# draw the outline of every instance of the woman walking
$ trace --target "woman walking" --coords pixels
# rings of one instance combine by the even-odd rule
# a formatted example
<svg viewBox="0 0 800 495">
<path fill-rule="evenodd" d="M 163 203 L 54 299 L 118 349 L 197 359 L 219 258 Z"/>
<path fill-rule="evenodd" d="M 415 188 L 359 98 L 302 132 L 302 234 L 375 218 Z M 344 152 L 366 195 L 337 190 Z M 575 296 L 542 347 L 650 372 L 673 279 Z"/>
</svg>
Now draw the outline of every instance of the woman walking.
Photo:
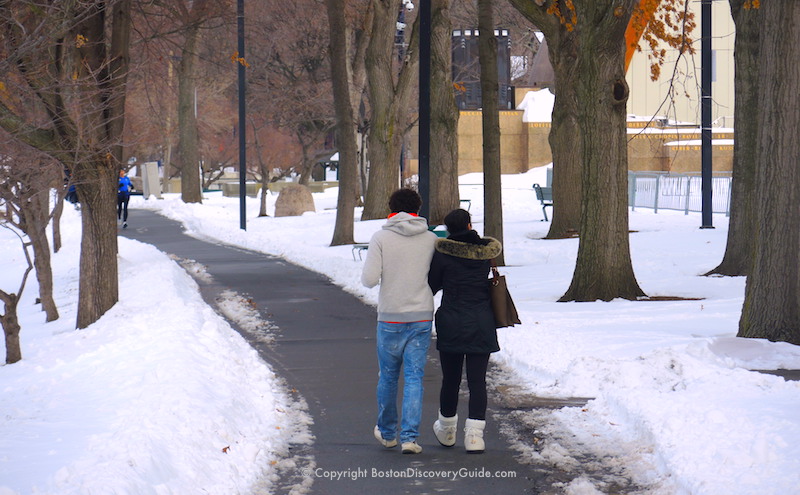
<svg viewBox="0 0 800 495">
<path fill-rule="evenodd" d="M 437 240 L 428 280 L 433 293 L 443 290 L 442 302 L 434 318 L 442 372 L 439 416 L 433 427 L 437 439 L 442 445 L 450 447 L 456 443 L 458 394 L 465 364 L 469 390 L 468 417 L 465 423 L 465 448 L 468 453 L 481 453 L 486 449 L 483 437 L 487 404 L 486 375 L 490 354 L 499 350 L 494 318 L 490 303 L 488 280 L 491 262 L 503 250 L 500 242 L 490 237 L 481 238 L 472 228 L 470 214 L 462 209 L 455 209 L 443 219 L 449 234 L 447 238 Z"/>
</svg>

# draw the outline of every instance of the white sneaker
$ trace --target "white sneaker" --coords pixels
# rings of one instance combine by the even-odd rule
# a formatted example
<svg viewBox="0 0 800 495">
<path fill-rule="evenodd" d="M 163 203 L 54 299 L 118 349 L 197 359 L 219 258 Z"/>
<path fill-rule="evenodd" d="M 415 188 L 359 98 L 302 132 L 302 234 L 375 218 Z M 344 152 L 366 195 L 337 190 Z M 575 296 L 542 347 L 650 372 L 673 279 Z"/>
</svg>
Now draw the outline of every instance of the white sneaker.
<svg viewBox="0 0 800 495">
<path fill-rule="evenodd" d="M 454 415 L 453 417 L 445 417 L 439 412 L 439 419 L 433 423 L 433 430 L 436 437 L 440 444 L 446 447 L 452 447 L 456 442 L 458 416 Z"/>
<path fill-rule="evenodd" d="M 464 430 L 466 435 L 465 438 L 465 446 L 467 453 L 483 453 L 485 449 L 485 445 L 483 437 L 483 434 L 485 426 L 485 420 L 467 419 Z"/>
<path fill-rule="evenodd" d="M 402 443 L 402 454 L 418 454 L 422 452 L 422 447 L 415 442 L 406 442 Z"/>
<path fill-rule="evenodd" d="M 387 440 L 383 438 L 379 428 L 376 424 L 374 431 L 374 435 L 377 440 L 386 448 L 393 448 L 398 444 L 396 439 Z"/>
</svg>

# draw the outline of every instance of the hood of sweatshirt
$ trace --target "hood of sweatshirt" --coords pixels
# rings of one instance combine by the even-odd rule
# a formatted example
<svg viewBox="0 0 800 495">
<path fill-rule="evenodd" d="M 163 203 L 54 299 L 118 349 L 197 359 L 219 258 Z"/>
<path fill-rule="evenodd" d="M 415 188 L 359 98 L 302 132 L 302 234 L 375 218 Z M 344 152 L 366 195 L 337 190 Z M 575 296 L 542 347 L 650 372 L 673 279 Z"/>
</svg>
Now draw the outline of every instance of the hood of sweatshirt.
<svg viewBox="0 0 800 495">
<path fill-rule="evenodd" d="M 428 226 L 427 219 L 404 212 L 400 212 L 387 219 L 387 221 L 382 227 L 382 229 L 394 232 L 404 236 L 411 236 L 418 235 L 424 232 L 428 231 Z"/>
</svg>

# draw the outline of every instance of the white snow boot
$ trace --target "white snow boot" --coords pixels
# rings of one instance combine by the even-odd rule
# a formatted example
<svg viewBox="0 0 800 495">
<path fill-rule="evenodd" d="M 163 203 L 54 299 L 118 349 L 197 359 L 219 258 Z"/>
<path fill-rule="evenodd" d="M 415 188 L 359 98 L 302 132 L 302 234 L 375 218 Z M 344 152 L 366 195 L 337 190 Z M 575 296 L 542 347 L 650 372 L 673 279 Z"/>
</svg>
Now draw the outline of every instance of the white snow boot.
<svg viewBox="0 0 800 495">
<path fill-rule="evenodd" d="M 485 426 L 485 420 L 468 419 L 467 418 L 464 430 L 465 432 L 465 446 L 467 453 L 483 453 L 485 449 L 485 444 L 483 439 L 483 435 Z"/>
<path fill-rule="evenodd" d="M 439 412 L 438 420 L 433 423 L 433 430 L 437 439 L 442 446 L 451 447 L 456 443 L 456 437 L 458 417 L 457 415 L 450 417 L 445 417 Z"/>
</svg>

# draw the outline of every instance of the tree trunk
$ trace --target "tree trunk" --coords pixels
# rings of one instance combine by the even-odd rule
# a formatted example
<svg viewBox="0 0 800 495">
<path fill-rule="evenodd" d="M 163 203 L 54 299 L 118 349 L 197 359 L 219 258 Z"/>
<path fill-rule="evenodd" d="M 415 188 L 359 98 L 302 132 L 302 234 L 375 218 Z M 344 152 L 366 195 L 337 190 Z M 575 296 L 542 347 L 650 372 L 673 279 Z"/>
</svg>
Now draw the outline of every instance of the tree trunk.
<svg viewBox="0 0 800 495">
<path fill-rule="evenodd" d="M 347 28 L 344 14 L 346 1 L 342 0 L 326 0 L 330 40 L 330 51 L 334 104 L 336 116 L 336 134 L 339 153 L 339 186 L 335 226 L 331 246 L 354 243 L 354 220 L 355 194 L 357 178 L 357 149 L 350 86 L 351 75 L 348 69 L 348 40 L 349 32 Z"/>
<path fill-rule="evenodd" d="M 796 131 L 800 126 L 797 95 L 800 90 L 800 73 L 796 62 L 800 57 L 800 3 L 785 1 L 781 2 L 763 2 L 760 7 L 759 76 L 761 98 L 757 107 L 760 127 L 758 135 L 758 168 L 756 172 L 756 191 L 759 204 L 755 234 L 756 249 L 753 268 L 747 279 L 744 304 L 739 326 L 738 337 L 762 338 L 800 345 L 800 206 L 800 171 L 797 166 L 800 161 L 800 145 Z"/>
<path fill-rule="evenodd" d="M 431 105 L 430 134 L 436 138 L 430 141 L 430 171 L 429 224 L 434 225 L 442 224 L 445 216 L 451 211 L 459 207 L 458 170 L 458 141 L 457 136 L 459 113 L 455 100 L 452 76 L 452 28 L 448 0 L 432 0 L 431 9 Z"/>
<path fill-rule="evenodd" d="M 34 257 L 33 262 L 39 287 L 39 297 L 47 322 L 54 321 L 60 317 L 53 296 L 53 281 L 51 263 L 50 248 L 46 233 L 49 216 L 49 191 L 43 191 L 31 197 L 26 213 L 25 231 L 31 242 Z"/>
<path fill-rule="evenodd" d="M 19 335 L 21 328 L 19 324 L 17 312 L 18 296 L 14 294 L 10 294 L 0 291 L 0 299 L 4 304 L 4 313 L 0 315 L 0 323 L 3 328 L 5 336 L 6 357 L 5 364 L 14 364 L 22 359 Z"/>
<path fill-rule="evenodd" d="M 118 301 L 118 280 L 116 214 L 116 195 L 121 156 L 122 135 L 129 54 L 130 20 L 131 0 L 124 0 L 114 6 L 112 13 L 112 27 L 110 43 L 90 43 L 79 49 L 83 62 L 80 77 L 95 82 L 89 97 L 95 106 L 88 106 L 80 116 L 82 128 L 90 133 L 86 136 L 71 136 L 76 150 L 87 143 L 93 147 L 91 155 L 84 153 L 74 166 L 73 174 L 77 180 L 77 191 L 81 204 L 82 230 L 77 328 L 85 328 L 95 322 Z M 86 18 L 76 28 L 76 32 L 86 34 L 88 39 L 104 40 L 106 28 L 105 15 L 99 13 Z M 101 75 L 99 82 L 94 81 L 97 74 Z"/>
<path fill-rule="evenodd" d="M 757 139 L 759 124 L 756 113 L 753 109 L 759 108 L 758 93 L 759 89 L 758 72 L 759 37 L 758 26 L 759 9 L 743 8 L 744 0 L 730 0 L 731 10 L 736 26 L 734 60 L 735 69 L 734 90 L 735 88 L 733 174 L 731 200 L 731 209 L 726 248 L 722 263 L 707 274 L 718 274 L 730 276 L 749 275 L 753 259 L 753 233 L 756 229 L 755 218 L 757 210 L 760 206 L 756 198 L 755 175 L 757 167 Z"/>
<path fill-rule="evenodd" d="M 195 113 L 196 84 L 197 46 L 199 35 L 199 24 L 193 24 L 186 29 L 183 49 L 178 71 L 178 121 L 179 131 L 178 156 L 181 172 L 181 198 L 186 203 L 201 203 L 202 199 L 199 166 L 198 138 L 197 117 Z"/>
<path fill-rule="evenodd" d="M 118 250 L 116 218 L 116 194 L 118 179 L 117 166 L 106 162 L 95 162 L 78 166 L 75 174 L 78 180 L 77 189 L 81 204 L 82 234 L 80 261 L 79 299 L 77 321 L 77 328 L 85 328 L 96 321 L 118 301 L 118 273 L 117 254 Z"/>
<path fill-rule="evenodd" d="M 550 12 L 547 4 L 539 5 L 529 0 L 509 0 L 513 7 L 543 32 L 547 41 L 549 58 L 554 72 L 554 85 L 553 92 L 555 96 L 549 140 L 553 161 L 553 195 L 554 203 L 551 223 L 546 239 L 558 239 L 572 236 L 580 230 L 582 195 L 582 145 L 581 131 L 578 121 L 578 97 L 576 93 L 577 80 L 579 76 L 577 61 L 577 29 L 568 29 L 557 16 Z"/>
<path fill-rule="evenodd" d="M 405 132 L 409 96 L 418 64 L 418 17 L 414 22 L 410 45 L 399 70 L 399 76 L 395 76 L 397 69 L 393 61 L 397 17 L 401 4 L 400 0 L 373 0 L 374 17 L 372 34 L 366 55 L 365 66 L 367 74 L 371 113 L 368 141 L 369 165 L 368 187 L 361 219 L 365 220 L 383 218 L 389 213 L 388 198 L 400 185 L 400 162 L 403 136 Z"/>
<path fill-rule="evenodd" d="M 555 84 L 555 100 L 551 122 L 549 141 L 553 158 L 553 207 L 551 223 L 546 239 L 558 239 L 572 236 L 579 231 L 581 218 L 582 188 L 582 149 L 583 143 L 577 118 L 578 112 L 578 101 L 576 93 L 576 87 L 579 76 L 576 61 L 577 56 L 574 32 L 559 29 L 548 38 L 548 49 L 554 72 Z"/>
<path fill-rule="evenodd" d="M 480 35 L 478 41 L 480 72 L 482 115 L 483 164 L 484 184 L 484 234 L 503 242 L 503 228 L 500 149 L 500 135 L 498 93 L 499 88 L 497 62 L 497 39 L 494 33 L 493 1 L 489 0 L 478 0 L 478 24 Z M 504 257 L 502 253 L 496 260 L 498 265 L 504 265 Z"/>
<path fill-rule="evenodd" d="M 560 301 L 609 301 L 616 298 L 635 299 L 644 295 L 635 278 L 630 257 L 627 196 L 627 154 L 626 107 L 629 91 L 625 78 L 624 63 L 625 50 L 624 33 L 636 0 L 621 2 L 583 0 L 575 2 L 577 14 L 577 68 L 582 77 L 578 81 L 579 120 L 583 142 L 583 195 L 579 250 L 571 285 Z"/>
<path fill-rule="evenodd" d="M 267 217 L 267 196 L 269 192 L 270 176 L 269 171 L 266 166 L 262 162 L 261 171 L 261 193 L 260 198 L 259 217 Z"/>
<path fill-rule="evenodd" d="M 54 253 L 58 253 L 62 246 L 62 242 L 60 226 L 60 222 L 63 211 L 66 188 L 62 187 L 56 188 L 55 203 L 52 218 L 52 228 L 53 250 Z"/>
</svg>

